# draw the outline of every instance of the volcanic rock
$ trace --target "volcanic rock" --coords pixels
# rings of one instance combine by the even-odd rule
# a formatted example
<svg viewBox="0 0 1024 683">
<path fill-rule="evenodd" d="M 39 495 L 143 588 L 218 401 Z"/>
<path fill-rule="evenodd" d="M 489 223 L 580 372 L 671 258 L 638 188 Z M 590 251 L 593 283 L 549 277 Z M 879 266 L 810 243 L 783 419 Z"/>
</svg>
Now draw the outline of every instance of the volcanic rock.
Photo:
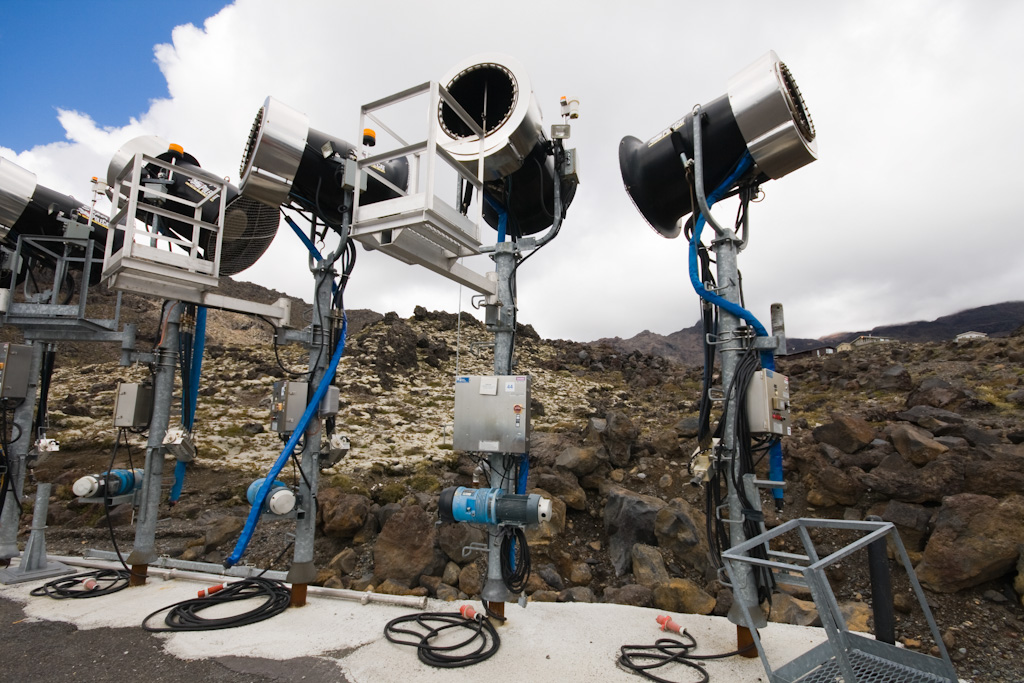
<svg viewBox="0 0 1024 683">
<path fill-rule="evenodd" d="M 666 502 L 652 496 L 642 495 L 618 486 L 610 489 L 604 512 L 604 526 L 609 538 L 608 550 L 617 575 L 622 575 L 629 569 L 631 562 L 631 549 L 635 543 L 657 544 L 657 540 L 654 529 L 657 512 L 666 506 Z"/>
<path fill-rule="evenodd" d="M 1024 527 L 1020 522 L 1024 517 L 1024 496 L 1012 496 L 1001 501 L 989 496 L 965 493 L 946 498 L 935 522 L 935 530 L 926 545 L 921 563 L 915 568 L 919 581 L 928 589 L 943 593 L 953 592 L 1000 577 L 1016 566 L 1020 557 L 1020 547 L 1024 542 Z"/>
<path fill-rule="evenodd" d="M 423 508 L 417 505 L 412 505 L 397 512 L 390 518 L 378 537 L 373 549 L 374 575 L 380 580 L 390 578 L 408 582 L 410 586 L 415 585 L 421 574 L 440 574 L 445 564 L 443 553 L 436 547 L 437 531 L 433 521 Z"/>
</svg>

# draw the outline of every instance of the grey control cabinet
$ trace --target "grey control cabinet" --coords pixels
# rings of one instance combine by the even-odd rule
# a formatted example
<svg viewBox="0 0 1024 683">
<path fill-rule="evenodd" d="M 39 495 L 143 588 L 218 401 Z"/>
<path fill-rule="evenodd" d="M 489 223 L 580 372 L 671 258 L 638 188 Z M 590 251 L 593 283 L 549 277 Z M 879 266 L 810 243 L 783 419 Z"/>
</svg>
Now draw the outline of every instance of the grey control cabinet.
<svg viewBox="0 0 1024 683">
<path fill-rule="evenodd" d="M 138 383 L 119 383 L 114 408 L 114 428 L 142 429 L 149 425 L 153 408 L 153 398 L 154 390 L 152 386 Z"/>
<path fill-rule="evenodd" d="M 290 381 L 274 382 L 271 412 L 271 429 L 276 432 L 284 434 L 289 434 L 295 431 L 307 406 L 309 386 L 306 382 Z"/>
<path fill-rule="evenodd" d="M 788 436 L 792 434 L 791 426 L 789 378 L 771 370 L 759 370 L 752 376 L 746 395 L 746 407 L 749 429 L 752 434 L 769 434 L 779 436 Z"/>
<path fill-rule="evenodd" d="M 529 452 L 530 430 L 530 396 L 531 378 L 525 374 L 504 376 L 457 376 L 455 384 L 455 409 L 453 447 L 455 451 L 470 451 L 520 454 Z"/>
<path fill-rule="evenodd" d="M 29 372 L 32 353 L 32 346 L 9 343 L 1 343 L 0 348 L 0 398 L 25 398 L 28 392 Z"/>
</svg>

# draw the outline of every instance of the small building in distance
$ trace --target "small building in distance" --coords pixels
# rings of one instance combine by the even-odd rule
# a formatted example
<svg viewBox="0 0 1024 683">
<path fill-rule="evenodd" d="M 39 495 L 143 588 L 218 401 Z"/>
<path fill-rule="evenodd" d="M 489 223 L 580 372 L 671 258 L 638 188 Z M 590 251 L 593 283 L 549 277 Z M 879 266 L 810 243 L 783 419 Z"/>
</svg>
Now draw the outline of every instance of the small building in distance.
<svg viewBox="0 0 1024 683">
<path fill-rule="evenodd" d="M 986 333 L 974 331 L 969 331 L 958 334 L 955 338 L 956 343 L 962 343 L 968 341 L 978 339 L 984 339 L 988 337 Z"/>
<path fill-rule="evenodd" d="M 787 359 L 795 359 L 817 357 L 834 354 L 837 351 L 835 347 L 826 345 L 787 354 L 780 357 Z"/>
<path fill-rule="evenodd" d="M 858 347 L 879 343 L 890 343 L 896 341 L 895 339 L 886 337 L 878 337 L 871 335 L 862 335 L 850 341 L 841 343 L 836 347 L 838 352 L 846 352 Z"/>
</svg>

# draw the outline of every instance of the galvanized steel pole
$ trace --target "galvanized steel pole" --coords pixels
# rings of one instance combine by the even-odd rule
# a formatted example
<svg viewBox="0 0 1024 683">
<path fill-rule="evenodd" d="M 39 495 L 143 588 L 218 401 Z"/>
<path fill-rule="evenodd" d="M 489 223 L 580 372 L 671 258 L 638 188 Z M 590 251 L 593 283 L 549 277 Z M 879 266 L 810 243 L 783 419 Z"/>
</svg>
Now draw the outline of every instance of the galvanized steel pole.
<svg viewBox="0 0 1024 683">
<path fill-rule="evenodd" d="M 162 336 L 156 352 L 154 384 L 153 412 L 150 420 L 144 473 L 134 547 L 126 562 L 131 566 L 130 586 L 144 585 L 147 577 L 148 565 L 158 558 L 155 548 L 155 534 L 160 502 L 165 452 L 163 442 L 169 422 L 175 375 L 178 360 L 179 328 L 182 304 L 173 300 L 169 305 Z"/>
<path fill-rule="evenodd" d="M 723 308 L 719 308 L 718 342 L 721 361 L 721 384 L 728 395 L 724 396 L 725 408 L 722 419 L 724 426 L 720 445 L 721 463 L 727 483 L 728 519 L 730 546 L 735 547 L 747 540 L 743 525 L 744 509 L 736 482 L 741 484 L 737 424 L 742 407 L 737 402 L 738 387 L 733 384 L 742 354 L 747 352 L 752 339 L 738 332 L 743 325 L 740 318 Z M 731 303 L 740 304 L 739 274 L 737 264 L 737 239 L 734 230 L 723 228 L 712 244 L 717 264 L 718 294 Z M 746 629 L 746 610 L 754 616 L 757 629 L 764 627 L 767 621 L 760 610 L 757 590 L 751 565 L 744 563 L 733 566 L 733 604 L 727 616 L 739 628 Z M 755 494 L 749 502 L 756 513 L 761 511 L 760 496 Z"/>
<path fill-rule="evenodd" d="M 517 245 L 513 242 L 500 242 L 496 246 L 493 256 L 497 276 L 496 293 L 498 300 L 498 323 L 490 328 L 495 334 L 493 371 L 498 376 L 511 374 L 514 349 L 515 317 L 515 304 L 512 280 L 518 258 Z M 501 573 L 501 534 L 490 534 L 488 545 L 488 562 L 487 577 L 481 596 L 483 600 L 494 605 L 490 610 L 503 616 L 504 603 L 512 597 L 506 586 Z M 488 456 L 490 488 L 504 488 L 515 478 L 506 466 L 506 454 L 493 453 Z"/>
</svg>

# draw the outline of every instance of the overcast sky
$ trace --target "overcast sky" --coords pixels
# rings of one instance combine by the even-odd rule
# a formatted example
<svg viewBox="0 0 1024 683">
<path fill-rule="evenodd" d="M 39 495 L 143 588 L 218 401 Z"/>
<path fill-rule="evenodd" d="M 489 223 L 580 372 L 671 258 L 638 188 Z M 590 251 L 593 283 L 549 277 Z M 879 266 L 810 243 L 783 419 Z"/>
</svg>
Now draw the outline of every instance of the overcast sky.
<svg viewBox="0 0 1024 683">
<path fill-rule="evenodd" d="M 268 94 L 307 114 L 312 127 L 356 142 L 360 105 L 422 82 L 440 79 L 454 64 L 479 52 L 502 52 L 524 64 L 549 125 L 557 122 L 558 96 L 579 95 L 582 110 L 569 143 L 579 151 L 581 184 L 559 237 L 519 271 L 520 321 L 532 323 L 542 336 L 587 340 L 648 330 L 668 334 L 698 320 L 698 301 L 686 277 L 686 242 L 661 238 L 648 227 L 622 188 L 616 152 L 623 135 L 648 139 L 693 108 L 726 93 L 728 78 L 772 48 L 790 68 L 805 96 L 818 133 L 820 160 L 764 187 L 765 200 L 751 208 L 751 246 L 740 255 L 747 307 L 765 322 L 772 301 L 785 304 L 788 335 L 806 337 L 935 317 L 976 306 L 1023 298 L 1024 260 L 1019 158 L 1024 149 L 1022 65 L 1024 2 L 700 2 L 384 2 L 240 0 L 218 10 L 218 3 L 173 3 L 149 19 L 144 9 L 159 3 L 87 3 L 93 14 L 62 23 L 61 2 L 15 3 L 20 45 L 15 52 L 0 14 L 1 76 L 0 154 L 37 174 L 40 183 L 87 201 L 90 176 L 104 176 L 112 154 L 134 135 L 155 134 L 182 145 L 209 170 L 237 181 L 239 162 L 254 116 Z M 347 305 L 409 315 L 416 304 L 453 311 L 459 306 L 459 286 L 416 266 L 408 266 L 381 254 L 362 252 L 346 294 Z M 238 277 L 309 299 L 312 282 L 302 245 L 283 228 L 268 255 Z M 30 122 L 11 113 L 21 102 L 43 111 Z M 70 50 L 54 37 L 72 32 L 81 40 Z M 715 215 L 730 223 L 736 208 L 724 202 Z M 478 256 L 466 265 L 484 273 L 490 262 Z M 152 34 L 150 51 L 136 45 Z"/>
</svg>

